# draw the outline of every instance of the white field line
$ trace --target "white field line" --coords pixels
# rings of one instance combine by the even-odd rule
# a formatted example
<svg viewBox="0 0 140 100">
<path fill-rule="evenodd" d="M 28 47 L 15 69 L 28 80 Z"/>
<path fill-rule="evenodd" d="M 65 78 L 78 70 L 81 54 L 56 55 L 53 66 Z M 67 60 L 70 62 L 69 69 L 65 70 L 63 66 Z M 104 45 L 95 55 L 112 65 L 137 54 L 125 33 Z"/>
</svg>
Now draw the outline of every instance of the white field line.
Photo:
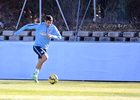
<svg viewBox="0 0 140 100">
<path fill-rule="evenodd" d="M 6 99 L 10 100 L 8 99 L 15 100 L 140 100 L 140 97 L 116 97 L 102 96 L 35 96 L 29 95 L 31 96 L 25 95 L 0 95 L 0 99 L 4 100 L 4 99 L 8 100 Z"/>
</svg>

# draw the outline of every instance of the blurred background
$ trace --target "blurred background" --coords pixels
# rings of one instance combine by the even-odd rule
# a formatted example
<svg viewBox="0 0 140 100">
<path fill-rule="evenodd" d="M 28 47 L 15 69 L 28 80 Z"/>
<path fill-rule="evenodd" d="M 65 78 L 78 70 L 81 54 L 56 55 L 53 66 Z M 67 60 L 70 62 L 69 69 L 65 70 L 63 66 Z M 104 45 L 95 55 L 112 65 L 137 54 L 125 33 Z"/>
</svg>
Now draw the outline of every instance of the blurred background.
<svg viewBox="0 0 140 100">
<path fill-rule="evenodd" d="M 59 30 L 62 37 L 61 41 L 55 40 L 51 40 L 50 46 L 47 52 L 50 57 L 44 65 L 44 69 L 40 74 L 39 79 L 44 79 L 51 74 L 57 74 L 61 80 L 89 80 L 112 81 L 140 81 L 140 62 L 139 64 L 140 54 L 139 52 L 140 48 L 140 5 L 140 0 L 42 0 L 42 22 L 44 21 L 45 15 L 51 14 L 54 19 L 54 23 Z M 27 1 L 20 21 L 18 29 L 27 24 L 40 23 L 40 16 L 39 9 L 41 0 L 0 0 L 0 23 L 1 27 L 0 32 L 0 49 L 1 47 L 0 54 L 1 58 L 0 66 L 2 70 L 0 70 L 0 79 L 31 79 L 30 75 L 33 71 L 36 65 L 37 59 L 37 55 L 33 52 L 32 47 L 34 43 L 36 35 L 35 30 L 25 30 L 16 37 L 17 38 L 13 37 L 20 14 L 22 10 L 23 4 Z M 14 68 L 10 66 L 14 66 L 15 70 L 11 73 L 10 70 Z M 65 22 L 64 17 L 66 18 L 67 26 Z M 79 19 L 78 16 L 78 10 L 79 12 Z M 67 27 L 68 24 L 69 30 Z"/>
<path fill-rule="evenodd" d="M 83 23 L 81 30 L 87 31 L 100 30 L 114 30 L 112 31 L 121 30 L 129 30 L 131 31 L 140 29 L 140 0 L 96 0 L 96 9 L 94 7 L 94 0 L 91 0 L 91 2 Z M 6 29 L 15 29 L 19 16 L 23 6 L 24 0 L 0 0 L 0 20 L 1 28 Z M 61 31 L 67 30 L 67 29 L 64 22 L 57 4 L 55 0 L 42 0 L 42 19 L 44 19 L 45 15 L 48 14 L 52 15 L 54 19 L 54 23 L 58 28 Z M 59 0 L 60 5 L 67 22 L 70 29 L 70 30 L 75 31 L 76 29 L 78 5 L 79 0 Z M 27 2 L 18 28 L 20 28 L 24 25 L 30 23 L 38 23 L 39 21 L 39 0 L 27 0 Z M 80 25 L 89 1 L 85 0 L 81 0 L 80 6 L 79 19 L 79 25 Z M 96 15 L 96 19 L 94 19 L 94 10 L 96 10 Z"/>
</svg>

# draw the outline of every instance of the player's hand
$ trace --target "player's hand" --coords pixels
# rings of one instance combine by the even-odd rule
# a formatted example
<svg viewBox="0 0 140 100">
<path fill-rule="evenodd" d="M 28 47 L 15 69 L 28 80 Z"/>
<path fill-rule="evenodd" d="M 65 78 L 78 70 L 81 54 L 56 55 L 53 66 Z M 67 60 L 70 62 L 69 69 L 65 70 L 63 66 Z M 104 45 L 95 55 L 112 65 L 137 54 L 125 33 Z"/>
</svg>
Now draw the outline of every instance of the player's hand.
<svg viewBox="0 0 140 100">
<path fill-rule="evenodd" d="M 13 37 L 16 37 L 14 34 Z"/>
<path fill-rule="evenodd" d="M 46 34 L 47 37 L 51 38 L 53 36 L 50 34 Z"/>
</svg>

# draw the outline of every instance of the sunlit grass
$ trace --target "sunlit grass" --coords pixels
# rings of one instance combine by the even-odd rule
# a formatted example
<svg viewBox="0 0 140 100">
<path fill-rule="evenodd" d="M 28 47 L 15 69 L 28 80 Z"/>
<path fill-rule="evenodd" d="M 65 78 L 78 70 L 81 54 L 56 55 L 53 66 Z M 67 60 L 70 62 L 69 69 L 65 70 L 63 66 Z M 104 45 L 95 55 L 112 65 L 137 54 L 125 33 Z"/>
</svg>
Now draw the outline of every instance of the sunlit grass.
<svg viewBox="0 0 140 100">
<path fill-rule="evenodd" d="M 37 84 L 32 82 L 34 81 L 30 80 L 0 80 L 0 99 L 35 99 L 39 98 L 40 99 L 55 100 L 94 100 L 104 100 L 111 100 L 117 98 L 116 100 L 140 100 L 140 83 L 120 82 L 91 82 L 73 81 L 60 81 L 56 84 L 53 85 L 49 83 L 49 82 L 45 80 L 39 82 L 41 83 Z"/>
</svg>

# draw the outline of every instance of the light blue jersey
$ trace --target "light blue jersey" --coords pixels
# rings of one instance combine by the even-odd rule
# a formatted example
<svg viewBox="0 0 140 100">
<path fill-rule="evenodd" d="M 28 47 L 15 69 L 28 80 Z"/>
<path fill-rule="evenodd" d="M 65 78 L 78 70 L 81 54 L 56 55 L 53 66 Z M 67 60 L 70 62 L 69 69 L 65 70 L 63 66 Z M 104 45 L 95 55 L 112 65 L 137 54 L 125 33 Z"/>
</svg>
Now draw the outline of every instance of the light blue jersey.
<svg viewBox="0 0 140 100">
<path fill-rule="evenodd" d="M 36 33 L 35 42 L 34 46 L 39 46 L 43 48 L 44 49 L 48 49 L 50 40 L 51 40 L 51 38 L 55 39 L 60 40 L 61 38 L 60 32 L 58 30 L 55 25 L 52 24 L 50 27 L 47 27 L 45 23 L 41 23 L 43 24 L 28 24 L 24 26 L 13 34 L 16 36 L 21 32 L 26 29 L 36 29 Z M 46 34 L 50 34 L 53 36 L 50 38 L 45 35 L 41 35 L 43 34 L 46 33 L 44 34 L 48 33 Z"/>
</svg>

